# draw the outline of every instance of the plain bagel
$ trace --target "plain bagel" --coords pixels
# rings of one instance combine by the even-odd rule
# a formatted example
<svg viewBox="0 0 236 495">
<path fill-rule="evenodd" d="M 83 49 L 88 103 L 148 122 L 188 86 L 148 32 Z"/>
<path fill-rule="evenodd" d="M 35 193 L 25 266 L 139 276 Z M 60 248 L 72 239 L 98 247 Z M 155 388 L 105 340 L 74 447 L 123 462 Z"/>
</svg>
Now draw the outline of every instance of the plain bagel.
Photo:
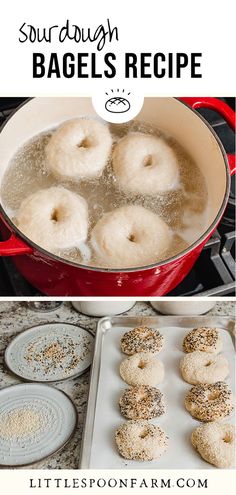
<svg viewBox="0 0 236 495">
<path fill-rule="evenodd" d="M 175 154 L 171 148 L 162 137 L 136 132 L 130 132 L 119 141 L 114 148 L 113 155 L 113 169 L 118 182 L 122 190 L 137 194 L 145 194 L 152 195 L 173 190 L 178 186 L 179 176 L 179 167 Z"/>
<path fill-rule="evenodd" d="M 83 242 L 87 239 L 88 227 L 88 211 L 87 204 L 84 198 L 73 192 L 61 186 L 57 186 L 40 190 L 24 199 L 21 204 L 15 220 L 17 227 L 32 241 L 41 247 L 51 252 L 60 251 L 80 246 L 81 242 Z"/>
<path fill-rule="evenodd" d="M 91 243 L 98 261 L 101 266 L 107 266 L 113 268 L 126 268 L 147 265 L 162 260 L 172 240 L 172 235 L 171 231 L 167 225 L 158 215 L 147 209 L 138 205 L 128 205 L 116 209 L 103 215 L 98 221 L 91 233 Z"/>
<path fill-rule="evenodd" d="M 111 150 L 112 140 L 108 126 L 94 119 L 82 118 L 65 121 L 52 135 L 45 149 L 48 168 L 57 176 L 70 179 L 77 180 L 96 177 L 100 175 L 107 163 Z"/>
</svg>

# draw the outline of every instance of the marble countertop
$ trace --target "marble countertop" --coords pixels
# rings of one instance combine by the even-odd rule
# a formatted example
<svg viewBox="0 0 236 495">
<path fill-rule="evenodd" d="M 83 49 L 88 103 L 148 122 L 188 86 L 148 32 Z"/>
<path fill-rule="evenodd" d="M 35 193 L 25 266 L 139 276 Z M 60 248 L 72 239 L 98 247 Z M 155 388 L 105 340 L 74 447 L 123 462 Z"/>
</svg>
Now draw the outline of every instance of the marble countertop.
<svg viewBox="0 0 236 495">
<path fill-rule="evenodd" d="M 15 384 L 20 383 L 20 381 L 3 368 L 3 359 L 5 348 L 15 335 L 27 328 L 43 323 L 50 322 L 66 322 L 80 325 L 90 330 L 95 335 L 98 318 L 86 316 L 76 311 L 69 302 L 66 302 L 55 311 L 44 313 L 35 312 L 30 309 L 26 302 L 6 302 L 0 301 L 0 389 Z M 74 469 L 78 468 L 82 435 L 89 387 L 89 371 L 77 378 L 58 383 L 55 386 L 59 389 L 63 390 L 69 395 L 76 405 L 78 413 L 78 425 L 74 437 L 64 449 L 47 459 L 28 467 L 39 469 Z M 221 301 L 207 314 L 212 315 L 234 315 L 234 302 Z M 139 302 L 126 314 L 130 315 L 136 315 L 155 316 L 156 313 L 149 303 Z"/>
</svg>

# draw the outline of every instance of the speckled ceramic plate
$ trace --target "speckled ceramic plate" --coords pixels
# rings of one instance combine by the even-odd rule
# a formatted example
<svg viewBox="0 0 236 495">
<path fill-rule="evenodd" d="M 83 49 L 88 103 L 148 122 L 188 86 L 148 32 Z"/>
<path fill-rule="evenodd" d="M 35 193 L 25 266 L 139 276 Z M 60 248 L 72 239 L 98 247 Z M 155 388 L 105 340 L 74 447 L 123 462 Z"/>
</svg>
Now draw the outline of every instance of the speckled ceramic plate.
<svg viewBox="0 0 236 495">
<path fill-rule="evenodd" d="M 54 382 L 76 377 L 82 374 L 91 364 L 93 354 L 94 336 L 87 330 L 75 325 L 66 323 L 50 323 L 33 327 L 22 332 L 14 338 L 5 351 L 5 363 L 9 370 L 19 377 L 27 381 L 48 382 Z"/>
<path fill-rule="evenodd" d="M 73 403 L 64 393 L 52 387 L 42 384 L 21 384 L 4 388 L 0 392 L 0 465 L 5 466 L 21 466 L 31 464 L 47 457 L 59 450 L 69 441 L 75 430 L 77 422 L 77 412 Z"/>
</svg>

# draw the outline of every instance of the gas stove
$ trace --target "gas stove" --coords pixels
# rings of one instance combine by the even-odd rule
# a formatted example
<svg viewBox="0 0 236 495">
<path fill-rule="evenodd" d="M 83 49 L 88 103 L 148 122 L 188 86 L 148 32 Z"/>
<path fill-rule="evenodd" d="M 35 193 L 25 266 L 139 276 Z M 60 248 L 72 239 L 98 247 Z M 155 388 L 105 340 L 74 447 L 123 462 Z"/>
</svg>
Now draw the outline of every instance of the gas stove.
<svg viewBox="0 0 236 495">
<path fill-rule="evenodd" d="M 198 260 L 189 274 L 175 289 L 167 295 L 172 296 L 235 296 L 235 206 L 236 202 L 235 191 L 235 180 L 232 179 L 230 195 L 227 207 L 225 213 L 217 230 L 206 244 Z M 38 296 L 42 295 L 24 279 L 20 273 L 18 272 L 10 258 L 0 258 L 0 296 Z M 199 111 L 203 116 L 212 126 L 219 137 L 228 153 L 235 153 L 235 137 L 233 132 L 219 115 L 210 110 L 200 109 Z M 0 98 L 0 126 L 6 119 L 25 98 Z M 223 100 L 235 110 L 235 98 L 219 98 Z"/>
</svg>

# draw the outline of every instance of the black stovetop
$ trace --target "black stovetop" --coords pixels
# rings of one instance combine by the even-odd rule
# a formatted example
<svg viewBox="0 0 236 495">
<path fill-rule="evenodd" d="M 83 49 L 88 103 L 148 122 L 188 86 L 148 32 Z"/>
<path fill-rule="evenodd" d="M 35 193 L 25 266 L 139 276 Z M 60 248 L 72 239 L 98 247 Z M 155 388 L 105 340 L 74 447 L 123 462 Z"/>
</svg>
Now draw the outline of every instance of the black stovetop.
<svg viewBox="0 0 236 495">
<path fill-rule="evenodd" d="M 232 180 L 230 198 L 224 216 L 217 230 L 206 244 L 198 260 L 189 274 L 179 286 L 167 295 L 172 296 L 190 296 L 194 295 L 221 296 L 235 296 L 235 219 L 234 215 L 235 211 L 235 179 Z M 0 296 L 36 296 L 40 295 L 38 291 L 27 282 L 16 269 L 11 258 L 2 258 L 0 261 Z M 228 153 L 235 153 L 235 136 L 233 132 L 219 115 L 210 110 L 200 109 L 199 111 L 212 126 L 219 137 Z M 25 98 L 0 98 L 0 126 L 9 115 Z M 235 110 L 235 98 L 220 98 L 229 104 Z"/>
</svg>

